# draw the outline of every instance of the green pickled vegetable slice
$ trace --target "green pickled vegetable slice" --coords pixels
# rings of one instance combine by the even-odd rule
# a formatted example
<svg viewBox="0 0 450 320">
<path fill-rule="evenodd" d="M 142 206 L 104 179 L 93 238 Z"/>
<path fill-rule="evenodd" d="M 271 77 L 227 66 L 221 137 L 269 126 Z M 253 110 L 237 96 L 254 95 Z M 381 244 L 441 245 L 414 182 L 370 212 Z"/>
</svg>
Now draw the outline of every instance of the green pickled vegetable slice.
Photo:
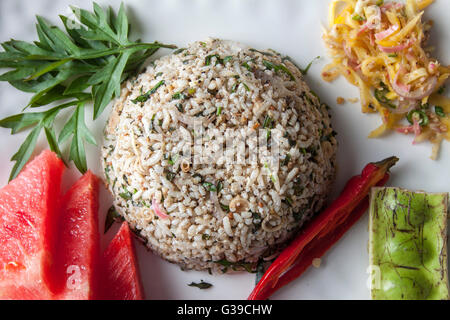
<svg viewBox="0 0 450 320">
<path fill-rule="evenodd" d="M 414 192 L 398 188 L 373 188 L 370 197 L 369 247 L 371 274 L 371 295 L 373 300 L 432 300 L 449 299 L 447 256 L 447 223 L 448 193 L 436 193 Z"/>
</svg>

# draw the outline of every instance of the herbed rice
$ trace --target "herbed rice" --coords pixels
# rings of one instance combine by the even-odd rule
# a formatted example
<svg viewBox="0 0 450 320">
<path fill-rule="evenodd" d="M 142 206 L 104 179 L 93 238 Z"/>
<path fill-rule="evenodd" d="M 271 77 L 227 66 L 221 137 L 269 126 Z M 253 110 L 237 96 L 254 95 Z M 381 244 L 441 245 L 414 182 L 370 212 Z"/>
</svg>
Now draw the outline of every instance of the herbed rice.
<svg viewBox="0 0 450 320">
<path fill-rule="evenodd" d="M 196 42 L 156 61 L 134 79 L 127 82 L 116 102 L 105 130 L 105 138 L 102 154 L 106 179 L 117 210 L 151 249 L 162 257 L 187 269 L 224 271 L 254 264 L 258 259 L 271 256 L 314 214 L 322 208 L 335 175 L 335 156 L 337 144 L 327 109 L 310 90 L 304 81 L 298 68 L 286 58 L 273 51 L 262 52 L 228 41 L 210 39 L 204 42 Z M 217 129 L 223 136 L 203 141 L 206 147 L 214 148 L 225 143 L 223 135 L 227 129 L 245 129 L 256 132 L 262 130 L 269 137 L 276 132 L 280 147 L 279 166 L 273 167 L 266 162 L 254 161 L 239 164 L 226 162 L 224 156 L 199 165 L 189 157 L 183 157 L 183 137 L 193 139 L 201 134 L 193 124 L 195 120 L 201 121 L 202 130 Z M 255 145 L 249 140 L 241 156 L 247 159 Z M 157 215 L 154 205 L 167 215 L 168 219 Z"/>
</svg>

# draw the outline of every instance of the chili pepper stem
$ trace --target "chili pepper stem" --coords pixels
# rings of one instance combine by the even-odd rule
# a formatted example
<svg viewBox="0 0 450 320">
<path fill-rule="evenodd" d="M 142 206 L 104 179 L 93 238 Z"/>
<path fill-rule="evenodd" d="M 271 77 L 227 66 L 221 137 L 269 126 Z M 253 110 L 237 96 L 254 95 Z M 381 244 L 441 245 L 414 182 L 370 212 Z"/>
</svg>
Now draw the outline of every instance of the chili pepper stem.
<svg viewBox="0 0 450 320">
<path fill-rule="evenodd" d="M 379 168 L 387 171 L 399 161 L 399 158 L 395 156 L 394 156 L 387 158 L 378 162 L 372 163 L 375 165 Z"/>
</svg>

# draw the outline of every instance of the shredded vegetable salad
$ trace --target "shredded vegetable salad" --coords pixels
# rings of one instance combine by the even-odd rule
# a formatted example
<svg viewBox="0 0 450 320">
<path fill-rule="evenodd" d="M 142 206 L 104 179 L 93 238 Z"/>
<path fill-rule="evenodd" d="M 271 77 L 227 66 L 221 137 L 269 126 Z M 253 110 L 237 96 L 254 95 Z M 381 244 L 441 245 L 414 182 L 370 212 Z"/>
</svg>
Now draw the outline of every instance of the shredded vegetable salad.
<svg viewBox="0 0 450 320">
<path fill-rule="evenodd" d="M 342 74 L 352 84 L 359 87 L 362 109 L 364 113 L 378 112 L 382 119 L 382 125 L 370 133 L 369 137 L 378 137 L 391 130 L 404 134 L 414 134 L 413 144 L 428 140 L 433 144 L 432 159 L 437 158 L 441 142 L 445 139 L 450 140 L 450 99 L 442 95 L 445 82 L 450 75 L 450 66 L 443 66 L 430 55 L 432 48 L 425 47 L 432 21 L 422 22 L 423 12 L 434 0 L 408 0 L 404 3 L 396 1 L 388 2 L 381 0 L 333 0 L 329 7 L 329 28 L 325 30 L 323 38 L 333 60 L 323 69 L 322 78 L 327 81 L 332 81 Z"/>
</svg>

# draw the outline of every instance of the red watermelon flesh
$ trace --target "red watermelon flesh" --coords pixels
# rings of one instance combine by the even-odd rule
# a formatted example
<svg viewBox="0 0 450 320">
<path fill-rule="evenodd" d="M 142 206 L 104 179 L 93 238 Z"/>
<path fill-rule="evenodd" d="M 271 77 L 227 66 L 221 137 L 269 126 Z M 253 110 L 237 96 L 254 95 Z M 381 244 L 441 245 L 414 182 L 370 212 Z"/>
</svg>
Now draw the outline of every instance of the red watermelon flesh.
<svg viewBox="0 0 450 320">
<path fill-rule="evenodd" d="M 55 223 L 58 212 L 57 207 L 60 194 L 60 187 L 64 164 L 52 151 L 44 151 L 27 165 L 19 175 L 6 186 L 0 190 L 0 299 L 51 299 L 51 294 L 48 288 L 50 280 L 50 268 L 52 263 L 51 248 L 55 238 Z"/>
<path fill-rule="evenodd" d="M 55 299 L 78 300 L 96 299 L 98 286 L 98 276 L 97 274 L 99 265 L 100 253 L 100 239 L 98 224 L 98 205 L 99 179 L 91 172 L 89 171 L 79 179 L 62 198 L 56 246 L 55 251 L 55 262 L 53 266 L 54 286 L 52 289 L 55 293 Z"/>
<path fill-rule="evenodd" d="M 140 278 L 139 270 L 134 247 L 132 234 L 127 222 L 124 222 L 119 231 L 109 245 L 104 253 L 103 260 L 103 278 L 102 289 L 103 293 L 102 298 L 106 300 L 144 300 L 144 294 Z"/>
</svg>

